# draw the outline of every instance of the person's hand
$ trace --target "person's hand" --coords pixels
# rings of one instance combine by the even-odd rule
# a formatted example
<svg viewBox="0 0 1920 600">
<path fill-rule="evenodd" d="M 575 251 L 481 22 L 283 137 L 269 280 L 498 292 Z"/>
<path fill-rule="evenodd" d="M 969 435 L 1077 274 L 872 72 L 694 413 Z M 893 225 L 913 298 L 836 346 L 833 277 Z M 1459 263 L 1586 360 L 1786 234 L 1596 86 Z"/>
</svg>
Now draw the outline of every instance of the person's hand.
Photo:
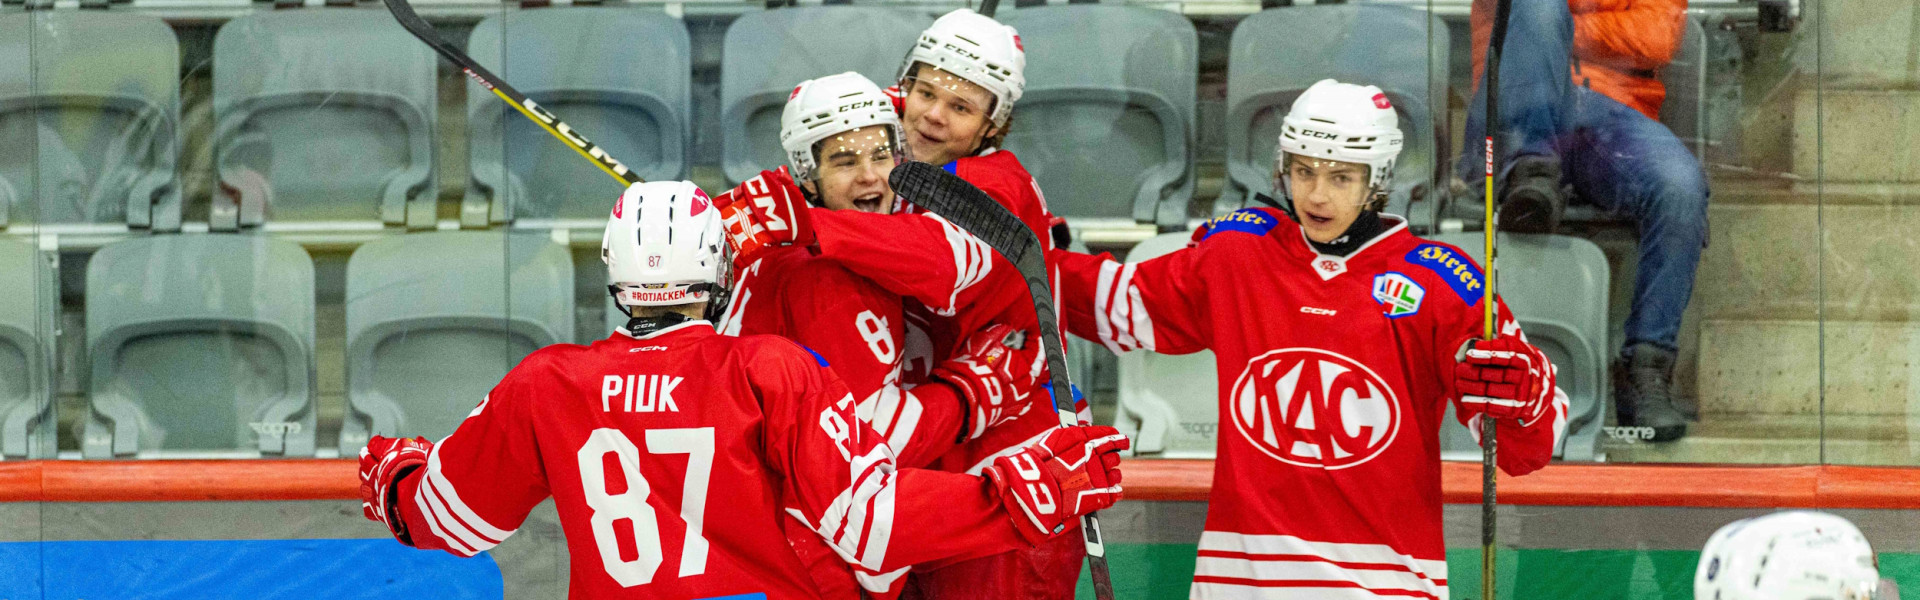
<svg viewBox="0 0 1920 600">
<path fill-rule="evenodd" d="M 363 504 L 363 517 L 382 523 L 403 543 L 410 543 L 404 525 L 395 511 L 397 489 L 396 484 L 411 471 L 425 465 L 433 447 L 431 442 L 422 437 L 410 438 L 387 438 L 376 434 L 359 453 L 359 491 Z"/>
<path fill-rule="evenodd" d="M 1552 403 L 1555 380 L 1555 369 L 1541 350 L 1516 336 L 1502 335 L 1492 340 L 1473 339 L 1463 346 L 1454 369 L 1455 388 L 1460 395 L 1460 410 L 1468 416 L 1484 414 L 1500 419 L 1513 419 L 1525 424 L 1534 423 Z"/>
<path fill-rule="evenodd" d="M 812 246 L 816 240 L 809 218 L 809 207 L 802 192 L 789 175 L 786 166 L 767 171 L 714 198 L 714 205 L 719 209 L 736 265 L 750 264 L 762 252 L 769 248 L 789 245 Z"/>
<path fill-rule="evenodd" d="M 1039 340 L 1030 339 L 1026 332 L 1007 325 L 992 324 L 977 332 L 962 343 L 954 356 L 933 369 L 932 376 L 957 388 L 967 405 L 967 420 L 963 425 L 965 439 L 977 439 L 994 427 L 1027 413 L 1040 395 L 1035 393 L 1035 381 L 1041 369 Z"/>
<path fill-rule="evenodd" d="M 1079 516 L 1112 506 L 1122 496 L 1119 452 L 1130 447 L 1130 441 L 1111 426 L 1074 426 L 1052 430 L 1037 443 L 1013 454 L 995 459 L 984 471 L 998 490 L 1016 529 L 1031 543 L 1037 544 L 1065 531 L 1069 521 Z"/>
</svg>

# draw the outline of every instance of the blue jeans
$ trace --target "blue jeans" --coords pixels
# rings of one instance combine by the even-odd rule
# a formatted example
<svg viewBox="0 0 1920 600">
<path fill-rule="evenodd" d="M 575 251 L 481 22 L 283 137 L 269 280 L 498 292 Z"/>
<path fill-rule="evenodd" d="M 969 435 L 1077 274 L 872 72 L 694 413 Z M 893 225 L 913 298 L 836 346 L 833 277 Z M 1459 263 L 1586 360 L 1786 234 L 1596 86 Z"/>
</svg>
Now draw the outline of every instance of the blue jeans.
<svg viewBox="0 0 1920 600">
<path fill-rule="evenodd" d="M 1573 186 L 1576 196 L 1637 223 L 1640 239 L 1638 269 L 1630 313 L 1625 326 L 1626 347 L 1648 342 L 1674 351 L 1682 317 L 1691 295 L 1696 269 L 1707 240 L 1708 184 L 1700 163 L 1669 129 L 1626 105 L 1574 83 L 1569 75 L 1572 44 L 1572 20 L 1566 0 L 1514 0 L 1501 57 L 1500 133 L 1506 169 L 1520 156 L 1558 157 L 1564 180 Z M 1468 116 L 1459 176 L 1470 183 L 1484 177 L 1485 80 L 1476 89 Z"/>
</svg>

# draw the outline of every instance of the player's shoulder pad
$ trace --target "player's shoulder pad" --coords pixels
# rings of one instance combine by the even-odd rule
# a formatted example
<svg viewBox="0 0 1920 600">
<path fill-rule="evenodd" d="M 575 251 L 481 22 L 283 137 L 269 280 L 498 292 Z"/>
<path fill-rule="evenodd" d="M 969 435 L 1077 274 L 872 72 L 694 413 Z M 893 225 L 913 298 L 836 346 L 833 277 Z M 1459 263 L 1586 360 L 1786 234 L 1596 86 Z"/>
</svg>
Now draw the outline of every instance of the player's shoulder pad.
<svg viewBox="0 0 1920 600">
<path fill-rule="evenodd" d="M 770 352 L 777 355 L 782 354 L 795 357 L 804 356 L 810 357 L 812 361 L 822 368 L 830 368 L 829 363 L 824 357 L 805 345 L 791 339 L 774 335 L 761 334 L 757 335 L 742 336 L 738 338 L 741 343 L 759 352 Z M 761 361 L 752 361 L 756 363 Z"/>
<path fill-rule="evenodd" d="M 1465 253 L 1453 245 L 1423 240 L 1405 254 L 1404 260 L 1411 264 L 1430 270 L 1468 305 L 1476 305 L 1485 293 L 1485 278 L 1477 264 Z"/>
<path fill-rule="evenodd" d="M 1288 219 L 1276 209 L 1257 207 L 1240 209 L 1208 221 L 1195 230 L 1191 241 L 1198 243 L 1223 232 L 1247 233 L 1256 236 L 1265 236 Z"/>
</svg>

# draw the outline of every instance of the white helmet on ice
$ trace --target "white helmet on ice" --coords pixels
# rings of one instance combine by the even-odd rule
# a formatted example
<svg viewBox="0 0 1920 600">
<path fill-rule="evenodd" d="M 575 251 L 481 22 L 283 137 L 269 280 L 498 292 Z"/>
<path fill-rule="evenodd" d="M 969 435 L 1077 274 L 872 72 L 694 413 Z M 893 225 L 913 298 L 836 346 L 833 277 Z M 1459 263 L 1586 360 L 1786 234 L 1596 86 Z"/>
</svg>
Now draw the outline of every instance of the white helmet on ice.
<svg viewBox="0 0 1920 600">
<path fill-rule="evenodd" d="M 1276 187 L 1291 206 L 1290 192 L 1284 184 L 1288 153 L 1307 158 L 1365 164 L 1369 167 L 1369 205 L 1383 205 L 1397 157 L 1404 146 L 1404 137 L 1398 126 L 1398 117 L 1387 97 L 1379 87 L 1343 83 L 1324 78 L 1311 86 L 1296 99 L 1285 117 L 1275 153 Z"/>
<path fill-rule="evenodd" d="M 719 211 L 713 208 L 710 198 L 693 183 L 686 181 L 634 183 L 626 189 L 611 212 L 603 237 L 602 258 L 608 268 L 610 289 L 619 307 L 665 306 L 709 301 L 708 314 L 717 314 L 724 304 L 726 276 L 731 264 Z"/>
<path fill-rule="evenodd" d="M 1024 87 L 1025 54 L 1016 29 L 969 9 L 961 8 L 943 15 L 921 34 L 904 61 L 899 77 L 903 81 L 914 74 L 915 64 L 923 63 L 938 68 L 986 89 L 995 99 L 988 116 L 996 127 L 1005 127 L 1014 103 L 1021 97 Z"/>
<path fill-rule="evenodd" d="M 899 146 L 903 136 L 900 121 L 891 101 L 876 84 L 856 72 L 850 71 L 805 81 L 794 88 L 783 110 L 780 138 L 782 146 L 786 152 L 796 180 L 813 179 L 819 166 L 813 147 L 820 141 L 834 135 L 874 125 L 886 125 L 891 136 L 896 161 L 903 156 Z"/>
<path fill-rule="evenodd" d="M 1845 519 L 1831 514 L 1810 511 L 1785 511 L 1733 522 L 1714 533 L 1703 550 L 1696 573 L 1694 588 L 1696 600 L 1866 600 L 1874 597 L 1879 578 L 1874 553 L 1858 529 Z"/>
</svg>

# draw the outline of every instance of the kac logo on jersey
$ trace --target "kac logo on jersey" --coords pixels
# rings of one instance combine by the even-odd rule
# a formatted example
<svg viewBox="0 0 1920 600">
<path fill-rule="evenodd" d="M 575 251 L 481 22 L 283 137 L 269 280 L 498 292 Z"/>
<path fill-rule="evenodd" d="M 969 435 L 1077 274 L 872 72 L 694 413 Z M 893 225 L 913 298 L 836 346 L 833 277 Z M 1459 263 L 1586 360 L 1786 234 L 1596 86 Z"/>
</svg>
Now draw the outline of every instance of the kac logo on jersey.
<svg viewBox="0 0 1920 600">
<path fill-rule="evenodd" d="M 1453 249 L 1434 244 L 1423 244 L 1413 249 L 1404 258 L 1409 262 L 1426 267 L 1436 273 L 1470 306 L 1478 303 L 1484 292 L 1485 285 L 1480 271 L 1474 263 Z"/>
<path fill-rule="evenodd" d="M 1372 294 L 1375 300 L 1386 307 L 1386 316 L 1396 318 L 1414 314 L 1418 312 L 1425 293 L 1424 289 L 1405 275 L 1395 272 L 1388 272 L 1374 278 Z"/>
<path fill-rule="evenodd" d="M 1337 470 L 1368 463 L 1393 443 L 1402 419 L 1402 409 L 1392 388 L 1373 370 L 1344 355 L 1316 348 L 1288 348 L 1270 351 L 1250 361 L 1236 381 L 1229 406 L 1236 429 L 1249 442 L 1263 453 L 1286 464 Z"/>
</svg>

